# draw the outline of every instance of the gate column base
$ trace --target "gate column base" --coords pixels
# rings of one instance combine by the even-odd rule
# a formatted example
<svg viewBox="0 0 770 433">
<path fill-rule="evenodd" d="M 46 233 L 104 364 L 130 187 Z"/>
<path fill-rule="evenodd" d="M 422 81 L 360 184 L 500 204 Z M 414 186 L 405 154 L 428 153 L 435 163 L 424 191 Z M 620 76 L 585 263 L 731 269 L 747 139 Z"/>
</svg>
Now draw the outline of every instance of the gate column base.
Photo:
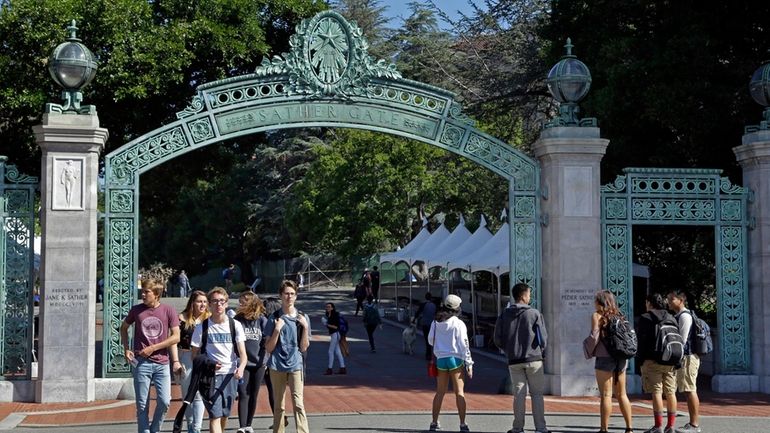
<svg viewBox="0 0 770 433">
<path fill-rule="evenodd" d="M 756 375 L 739 375 L 719 374 L 713 376 L 711 384 L 713 391 L 719 393 L 734 393 L 757 392 L 763 392 L 768 393 L 768 388 L 763 391 L 760 388 L 760 377 Z M 765 380 L 765 384 L 767 385 L 767 380 Z"/>
<path fill-rule="evenodd" d="M 44 381 L 38 381 L 36 388 L 36 402 L 41 403 L 58 403 L 81 402 L 90 402 L 95 400 L 95 379 L 73 379 L 55 380 L 49 379 Z"/>
</svg>

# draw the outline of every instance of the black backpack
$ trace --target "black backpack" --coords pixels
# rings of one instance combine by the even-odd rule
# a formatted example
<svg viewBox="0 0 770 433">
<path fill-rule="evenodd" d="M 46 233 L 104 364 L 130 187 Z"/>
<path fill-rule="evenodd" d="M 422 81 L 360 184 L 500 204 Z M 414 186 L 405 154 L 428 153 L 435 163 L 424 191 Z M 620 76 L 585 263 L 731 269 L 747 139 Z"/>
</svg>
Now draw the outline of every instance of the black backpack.
<svg viewBox="0 0 770 433">
<path fill-rule="evenodd" d="M 608 323 L 604 329 L 604 333 L 603 342 L 611 357 L 615 359 L 622 360 L 633 358 L 637 354 L 638 346 L 637 336 L 635 331 L 629 322 L 622 316 L 615 316 L 610 318 Z"/>
<path fill-rule="evenodd" d="M 663 319 L 655 325 L 655 361 L 663 365 L 681 365 L 684 355 L 684 350 L 685 342 L 680 333 L 677 320 L 670 314 L 666 313 Z"/>
<path fill-rule="evenodd" d="M 201 397 L 210 403 L 214 400 L 216 390 L 214 387 L 214 381 L 215 371 L 212 371 L 207 374 L 202 374 L 198 383 L 198 389 Z M 206 356 L 206 349 L 208 337 L 208 319 L 202 322 L 202 330 L 200 352 L 200 356 Z M 237 346 L 236 338 L 235 323 L 233 318 L 228 317 L 232 343 L 233 343 L 233 350 L 236 357 L 239 357 L 239 352 Z"/>
<path fill-rule="evenodd" d="M 689 347 L 691 352 L 698 355 L 705 355 L 711 353 L 713 350 L 713 341 L 711 335 L 710 326 L 702 319 L 696 316 L 692 310 L 686 310 L 692 317 L 692 323 L 688 340 Z"/>
</svg>

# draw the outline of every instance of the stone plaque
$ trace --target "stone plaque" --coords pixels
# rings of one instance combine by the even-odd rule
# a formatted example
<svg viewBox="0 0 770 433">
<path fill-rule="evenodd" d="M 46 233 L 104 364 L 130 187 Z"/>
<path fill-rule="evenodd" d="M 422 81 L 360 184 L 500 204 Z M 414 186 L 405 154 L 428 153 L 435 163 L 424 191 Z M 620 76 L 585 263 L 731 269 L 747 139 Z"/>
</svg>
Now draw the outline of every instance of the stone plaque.
<svg viewBox="0 0 770 433">
<path fill-rule="evenodd" d="M 591 167 L 565 167 L 562 188 L 564 200 L 564 216 L 586 217 L 593 215 L 593 207 L 591 190 L 592 186 L 592 171 Z"/>
<path fill-rule="evenodd" d="M 61 158 L 56 157 L 53 162 L 53 173 L 51 173 L 52 199 L 52 210 L 68 210 L 81 211 L 85 209 L 85 205 L 84 201 L 85 193 L 84 189 L 85 183 L 83 177 L 84 171 L 85 159 L 81 157 Z"/>
</svg>

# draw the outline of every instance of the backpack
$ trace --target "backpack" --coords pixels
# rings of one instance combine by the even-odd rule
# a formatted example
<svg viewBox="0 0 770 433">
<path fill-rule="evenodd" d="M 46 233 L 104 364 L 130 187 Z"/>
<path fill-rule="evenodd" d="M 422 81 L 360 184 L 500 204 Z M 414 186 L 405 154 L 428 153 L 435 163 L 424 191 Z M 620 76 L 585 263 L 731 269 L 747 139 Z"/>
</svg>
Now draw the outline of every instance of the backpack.
<svg viewBox="0 0 770 433">
<path fill-rule="evenodd" d="M 684 350 L 685 342 L 680 333 L 677 320 L 670 314 L 666 313 L 665 317 L 655 325 L 655 348 L 654 352 L 657 363 L 664 365 L 680 365 L 684 355 Z"/>
<path fill-rule="evenodd" d="M 222 270 L 222 279 L 229 279 L 230 275 L 230 271 L 229 268 L 226 268 Z"/>
<path fill-rule="evenodd" d="M 213 401 L 216 393 L 214 375 L 215 377 L 215 371 L 211 371 L 206 374 L 201 374 L 198 384 L 198 389 L 201 396 L 204 399 L 209 403 Z M 206 349 L 208 337 L 208 319 L 202 322 L 202 330 L 200 352 L 201 356 L 206 356 Z M 239 357 L 239 353 L 237 347 L 235 326 L 234 319 L 228 317 L 233 348 L 236 357 Z"/>
<path fill-rule="evenodd" d="M 202 354 L 206 354 L 206 349 L 208 337 L 208 320 L 204 320 L 202 323 L 202 330 L 200 352 Z M 235 323 L 233 317 L 228 317 L 229 324 L 231 336 L 231 340 L 233 344 L 233 353 L 239 358 L 239 353 L 237 345 L 236 338 Z"/>
<path fill-rule="evenodd" d="M 625 317 L 621 316 L 611 317 L 604 329 L 604 335 L 602 341 L 610 355 L 615 359 L 622 360 L 633 358 L 637 354 L 638 345 L 637 336 L 635 331 Z"/>
<path fill-rule="evenodd" d="M 381 321 L 379 314 L 377 310 L 374 306 L 366 306 L 364 309 L 363 321 L 365 325 L 374 326 L 378 325 Z"/>
<path fill-rule="evenodd" d="M 338 331 L 342 336 L 346 335 L 349 329 L 349 326 L 345 318 L 340 314 L 339 317 L 339 324 Z"/>
<path fill-rule="evenodd" d="M 300 336 L 302 333 L 302 326 L 297 320 L 297 347 L 299 347 L 299 340 Z M 283 314 L 282 310 L 278 309 L 273 314 L 274 321 L 275 320 L 280 319 Z M 304 315 L 303 311 L 297 310 L 297 315 Z"/>
<path fill-rule="evenodd" d="M 693 353 L 699 355 L 705 355 L 711 353 L 713 350 L 713 341 L 711 335 L 710 326 L 702 319 L 696 316 L 692 310 L 687 311 L 692 317 L 692 324 L 688 338 L 689 349 Z"/>
</svg>

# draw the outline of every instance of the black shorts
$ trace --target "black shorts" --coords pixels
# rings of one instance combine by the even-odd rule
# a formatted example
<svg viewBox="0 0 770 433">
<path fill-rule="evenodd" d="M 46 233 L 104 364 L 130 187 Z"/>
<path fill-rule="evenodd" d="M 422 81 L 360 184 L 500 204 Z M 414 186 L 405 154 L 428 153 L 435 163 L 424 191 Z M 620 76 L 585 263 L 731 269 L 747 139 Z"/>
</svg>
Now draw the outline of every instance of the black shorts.
<svg viewBox="0 0 770 433">
<path fill-rule="evenodd" d="M 624 372 L 627 367 L 627 360 L 618 360 L 614 358 L 610 357 L 595 357 L 595 369 L 598 370 L 610 372 Z"/>
</svg>

